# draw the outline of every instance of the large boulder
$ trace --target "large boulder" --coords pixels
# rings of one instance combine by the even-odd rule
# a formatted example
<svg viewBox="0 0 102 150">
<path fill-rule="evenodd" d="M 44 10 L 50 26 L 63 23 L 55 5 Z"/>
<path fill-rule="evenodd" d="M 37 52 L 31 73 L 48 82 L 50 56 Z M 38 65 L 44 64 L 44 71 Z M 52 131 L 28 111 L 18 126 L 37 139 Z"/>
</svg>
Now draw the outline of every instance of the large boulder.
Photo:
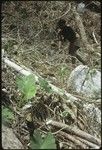
<svg viewBox="0 0 102 150">
<path fill-rule="evenodd" d="M 72 71 L 68 80 L 68 87 L 72 88 L 72 89 L 78 93 L 85 95 L 86 97 L 98 99 L 101 98 L 101 72 L 100 72 L 95 69 L 90 69 L 88 66 L 80 65 L 77 67 Z"/>
<path fill-rule="evenodd" d="M 15 135 L 13 132 L 12 128 L 10 128 L 4 125 L 2 125 L 2 148 L 5 149 L 24 149 L 23 145 L 22 144 L 19 140 Z"/>
</svg>

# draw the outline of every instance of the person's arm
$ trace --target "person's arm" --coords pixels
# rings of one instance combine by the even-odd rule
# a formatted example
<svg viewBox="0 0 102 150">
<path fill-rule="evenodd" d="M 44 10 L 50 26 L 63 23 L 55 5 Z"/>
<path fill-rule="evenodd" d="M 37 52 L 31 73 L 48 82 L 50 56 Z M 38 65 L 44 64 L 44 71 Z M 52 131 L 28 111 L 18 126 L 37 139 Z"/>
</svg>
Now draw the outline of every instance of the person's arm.
<svg viewBox="0 0 102 150">
<path fill-rule="evenodd" d="M 59 41 L 58 48 L 60 50 L 62 45 L 62 41 Z"/>
<path fill-rule="evenodd" d="M 62 37 L 61 30 L 59 28 L 58 35 L 58 42 L 59 40 L 58 46 L 59 51 L 60 50 L 62 45 Z"/>
</svg>

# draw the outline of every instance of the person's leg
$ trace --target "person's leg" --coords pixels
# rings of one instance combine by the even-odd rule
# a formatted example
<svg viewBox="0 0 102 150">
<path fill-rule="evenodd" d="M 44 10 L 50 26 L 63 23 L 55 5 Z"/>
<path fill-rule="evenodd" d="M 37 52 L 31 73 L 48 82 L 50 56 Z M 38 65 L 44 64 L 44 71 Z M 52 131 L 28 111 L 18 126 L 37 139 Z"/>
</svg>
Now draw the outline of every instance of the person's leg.
<svg viewBox="0 0 102 150">
<path fill-rule="evenodd" d="M 84 65 L 88 64 L 76 53 L 76 58 Z"/>
<path fill-rule="evenodd" d="M 75 56 L 76 58 L 75 54 L 76 56 L 75 51 L 75 47 L 74 42 L 70 42 L 69 49 L 69 55 L 70 55 L 72 60 L 72 64 L 75 64 L 76 60 L 76 59 Z"/>
<path fill-rule="evenodd" d="M 70 54 L 71 56 L 72 64 L 75 64 L 76 62 L 76 53 L 74 52 Z"/>
<path fill-rule="evenodd" d="M 76 57 L 81 63 L 82 61 L 83 66 L 84 65 L 88 64 L 77 54 L 77 50 L 80 48 L 79 41 L 79 40 L 74 41 L 76 42 L 70 42 L 69 49 L 69 53 L 72 57 L 72 64 L 75 64 L 76 62 Z"/>
<path fill-rule="evenodd" d="M 72 58 L 71 57 L 72 61 L 73 66 L 76 62 L 76 58 L 84 65 L 88 64 L 77 54 L 77 51 L 78 47 L 77 47 L 73 44 L 74 45 L 70 45 L 69 48 L 69 54 L 70 54 Z"/>
</svg>

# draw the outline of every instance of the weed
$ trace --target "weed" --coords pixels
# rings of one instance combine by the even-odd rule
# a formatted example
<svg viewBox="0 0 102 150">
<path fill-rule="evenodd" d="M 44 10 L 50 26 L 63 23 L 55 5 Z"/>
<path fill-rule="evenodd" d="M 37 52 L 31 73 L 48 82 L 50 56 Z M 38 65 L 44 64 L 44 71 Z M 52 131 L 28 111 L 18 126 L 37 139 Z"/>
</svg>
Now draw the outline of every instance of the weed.
<svg viewBox="0 0 102 150">
<path fill-rule="evenodd" d="M 56 149 L 55 139 L 51 133 L 49 132 L 44 139 L 42 137 L 39 131 L 36 130 L 32 137 L 30 139 L 30 148 L 33 149 Z"/>
<path fill-rule="evenodd" d="M 52 90 L 48 83 L 45 79 L 39 78 L 39 84 L 41 89 L 49 93 L 53 92 L 52 91 Z"/>
<path fill-rule="evenodd" d="M 34 97 L 35 97 L 35 95 L 37 91 L 36 84 L 35 83 L 35 79 L 33 75 L 28 75 L 30 76 L 24 76 L 20 78 L 17 78 L 17 84 L 18 88 L 23 96 L 22 97 L 22 102 L 20 102 L 21 106 L 23 102 L 24 103 L 28 101 L 30 99 Z"/>
<path fill-rule="evenodd" d="M 11 109 L 6 107 L 2 107 L 2 120 L 4 124 L 12 124 L 12 123 L 14 120 L 14 115 Z"/>
</svg>

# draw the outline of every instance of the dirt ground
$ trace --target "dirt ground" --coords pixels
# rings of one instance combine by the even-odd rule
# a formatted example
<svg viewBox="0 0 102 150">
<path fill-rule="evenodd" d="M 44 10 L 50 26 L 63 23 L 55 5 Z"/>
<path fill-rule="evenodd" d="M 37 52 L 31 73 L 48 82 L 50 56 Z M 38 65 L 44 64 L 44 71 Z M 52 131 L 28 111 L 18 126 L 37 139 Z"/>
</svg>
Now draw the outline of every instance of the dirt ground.
<svg viewBox="0 0 102 150">
<path fill-rule="evenodd" d="M 83 59 L 86 60 L 91 68 L 95 68 L 100 71 L 101 69 L 101 13 L 96 11 L 93 6 L 93 9 L 87 8 L 82 12 L 78 12 L 82 22 L 85 32 L 87 40 L 87 44 L 92 48 L 88 49 L 87 50 L 81 37 L 80 25 L 77 24 L 76 17 L 73 10 L 75 6 L 76 9 L 79 3 L 75 1 L 12 1 L 8 2 L 6 1 L 2 3 L 2 49 L 4 49 L 6 56 L 12 61 L 16 63 L 21 66 L 24 66 L 28 68 L 37 73 L 46 79 L 50 80 L 52 84 L 58 87 L 66 90 L 72 94 L 77 94 L 73 91 L 69 91 L 67 87 L 67 81 L 69 76 L 71 72 L 74 68 L 71 63 L 71 59 L 68 54 L 68 43 L 64 43 L 62 48 L 59 53 L 58 47 L 58 43 L 56 31 L 56 24 L 59 19 L 62 18 L 66 20 L 68 25 L 69 25 L 77 32 L 80 37 L 81 41 L 81 46 L 78 52 Z M 51 118 L 55 115 L 55 119 L 60 122 L 64 121 L 67 125 L 72 125 L 76 121 L 72 118 L 64 117 L 66 118 L 62 119 L 59 113 L 64 111 L 64 107 L 61 100 L 62 98 L 55 94 L 50 94 L 40 91 L 39 91 L 34 99 L 37 99 L 38 101 L 34 103 L 33 108 L 34 122 L 36 125 L 36 129 L 40 127 L 44 122 L 47 118 Z M 20 75 L 14 70 L 12 68 L 8 67 L 3 63 L 2 72 L 2 89 L 6 89 L 6 93 L 3 91 L 2 98 L 2 105 L 8 107 L 8 105 L 11 109 L 16 108 L 19 113 L 22 109 L 19 107 L 18 102 L 21 98 L 18 93 L 16 83 L 16 77 Z M 20 119 L 20 116 L 15 113 L 15 121 L 11 126 L 21 141 L 27 149 L 29 141 L 28 132 L 23 129 L 23 123 L 25 126 L 25 117 Z M 58 143 L 66 143 L 59 147 L 63 149 L 70 148 L 79 149 L 83 148 L 83 145 L 77 144 L 65 138 L 63 138 L 63 134 L 58 133 L 56 136 Z M 78 128 L 94 135 L 94 131 L 93 131 L 87 126 L 88 120 L 84 115 L 81 108 L 78 106 L 79 116 Z M 66 71 L 63 78 L 61 75 L 61 68 L 65 68 Z M 100 8 L 100 1 L 91 1 Z M 41 129 L 46 133 L 48 129 L 47 127 Z M 77 59 L 76 66 L 81 64 Z M 56 129 L 52 127 L 52 132 L 56 132 Z M 98 136 L 100 139 L 100 134 L 96 130 Z M 90 54 L 90 62 L 88 57 Z M 29 111 L 23 113 L 28 114 Z M 53 113 L 56 108 L 55 114 Z"/>
</svg>

